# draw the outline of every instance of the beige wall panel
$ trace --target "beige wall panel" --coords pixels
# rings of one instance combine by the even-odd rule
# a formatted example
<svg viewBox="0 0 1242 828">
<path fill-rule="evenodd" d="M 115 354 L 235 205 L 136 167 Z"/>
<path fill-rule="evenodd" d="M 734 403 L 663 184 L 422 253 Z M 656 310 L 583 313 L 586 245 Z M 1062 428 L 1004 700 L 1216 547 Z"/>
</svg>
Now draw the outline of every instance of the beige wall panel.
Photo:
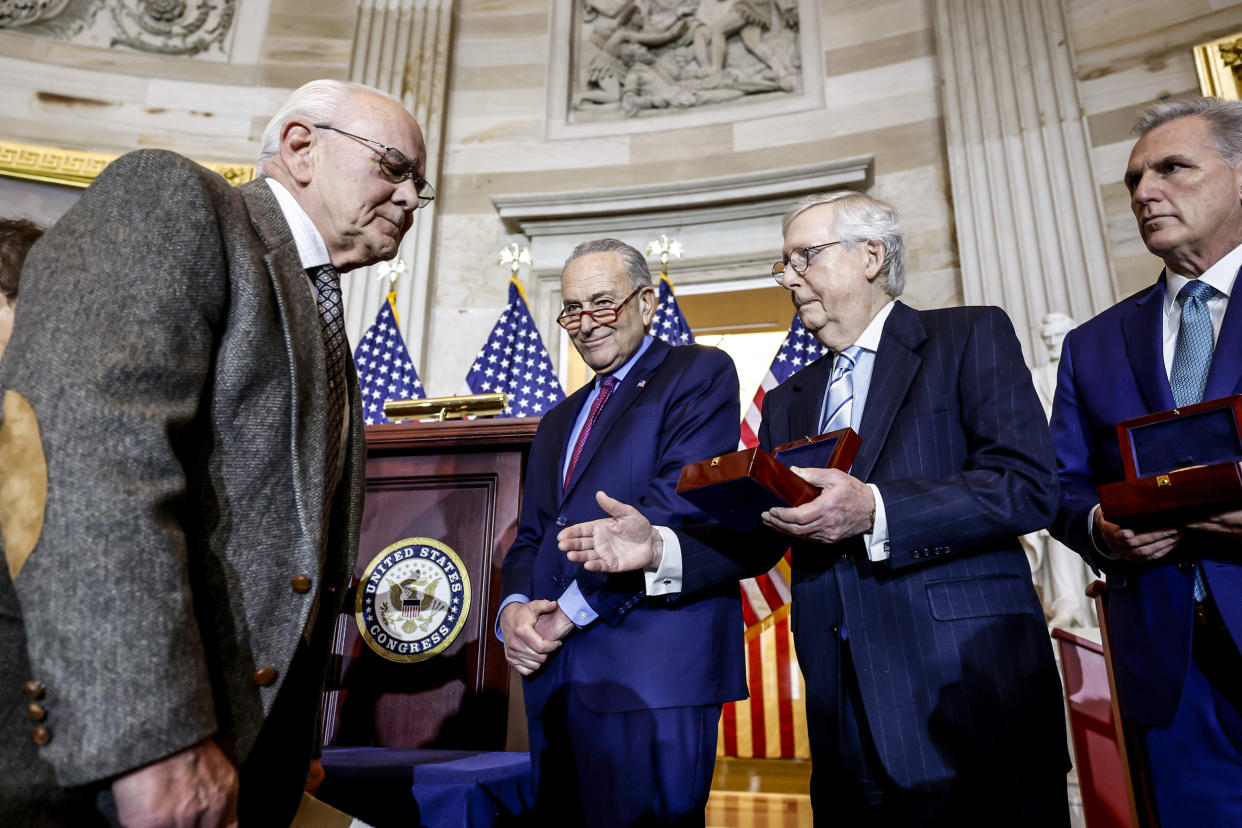
<svg viewBox="0 0 1242 828">
<path fill-rule="evenodd" d="M 725 157 L 735 150 L 732 124 L 725 123 L 657 133 L 637 134 L 630 138 L 629 154 L 631 158 L 645 162 L 677 161 L 707 156 Z M 718 174 L 728 174 L 729 170 L 726 162 Z"/>
<path fill-rule="evenodd" d="M 542 174 L 546 170 L 572 170 L 597 167 L 603 162 L 625 165 L 631 157 L 630 144 L 628 137 L 590 139 L 561 144 L 532 140 L 504 141 L 505 136 L 501 130 L 493 142 L 477 142 L 452 148 L 445 156 L 443 170 L 446 175 L 468 172 L 479 174 L 494 172 L 519 174 L 527 172 Z"/>
<path fill-rule="evenodd" d="M 548 39 L 545 33 L 538 35 L 533 35 L 520 38 L 478 38 L 460 37 L 455 39 L 453 59 L 453 66 L 473 67 L 521 65 L 529 65 L 542 59 L 546 63 L 548 51 Z M 456 91 L 456 82 L 454 78 L 452 88 Z"/>
<path fill-rule="evenodd" d="M 463 39 L 484 38 L 505 38 L 545 36 L 548 30 L 548 16 L 546 5 L 543 9 L 533 12 L 499 13 L 491 13 L 484 15 L 462 15 L 458 31 Z"/>
<path fill-rule="evenodd" d="M 882 37 L 868 42 L 854 43 L 825 51 L 823 56 L 826 76 L 857 72 L 915 58 L 934 56 L 935 48 L 933 32 L 929 29 L 918 30 Z"/>
<path fill-rule="evenodd" d="M 1113 0 L 1065 0 L 1064 4 L 1074 36 L 1075 47 L 1081 50 L 1090 50 L 1104 45 L 1147 38 L 1164 28 L 1181 24 L 1189 19 L 1206 16 L 1226 5 L 1205 0 L 1127 0 L 1120 2 Z"/>
<path fill-rule="evenodd" d="M 875 2 L 871 0 L 821 0 L 820 30 L 824 48 L 828 50 L 878 41 L 896 34 L 932 30 L 931 3 L 924 0 L 891 0 L 887 2 Z"/>
<path fill-rule="evenodd" d="M 533 88 L 543 90 L 547 71 L 546 64 L 530 64 L 495 66 L 473 66 L 461 64 L 454 66 L 453 87 L 457 92 Z"/>
</svg>

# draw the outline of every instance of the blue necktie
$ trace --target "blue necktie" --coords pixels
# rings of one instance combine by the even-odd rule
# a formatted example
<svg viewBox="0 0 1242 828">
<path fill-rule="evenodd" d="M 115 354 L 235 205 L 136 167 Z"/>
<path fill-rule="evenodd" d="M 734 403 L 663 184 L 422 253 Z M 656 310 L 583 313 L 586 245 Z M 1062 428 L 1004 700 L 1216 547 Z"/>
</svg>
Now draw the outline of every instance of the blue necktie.
<svg viewBox="0 0 1242 828">
<path fill-rule="evenodd" d="M 1207 302 L 1217 292 L 1212 286 L 1196 279 L 1190 281 L 1179 291 L 1178 298 L 1182 302 L 1181 319 L 1169 380 L 1175 404 L 1180 407 L 1202 402 L 1213 355 L 1213 329 Z M 1195 567 L 1194 598 L 1199 603 L 1207 597 L 1207 591 L 1200 565 Z"/>
<path fill-rule="evenodd" d="M 852 410 L 854 398 L 853 373 L 862 350 L 860 346 L 855 345 L 848 348 L 838 356 L 831 381 L 827 390 L 819 432 L 826 433 L 849 427 L 851 423 Z"/>
</svg>

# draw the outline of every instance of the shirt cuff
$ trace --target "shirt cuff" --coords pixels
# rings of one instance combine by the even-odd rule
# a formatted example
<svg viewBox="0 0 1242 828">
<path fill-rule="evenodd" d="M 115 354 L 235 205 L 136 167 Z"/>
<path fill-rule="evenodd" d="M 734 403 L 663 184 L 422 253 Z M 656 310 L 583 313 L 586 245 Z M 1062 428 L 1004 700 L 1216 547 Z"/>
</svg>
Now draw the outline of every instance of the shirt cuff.
<svg viewBox="0 0 1242 828">
<path fill-rule="evenodd" d="M 598 613 L 593 610 L 582 594 L 575 579 L 557 600 L 558 608 L 579 628 L 584 628 L 598 618 Z"/>
<path fill-rule="evenodd" d="M 494 625 L 494 633 L 496 638 L 503 643 L 504 640 L 499 623 L 500 617 L 506 607 L 513 603 L 529 603 L 531 599 L 525 595 L 519 594 L 511 594 L 505 598 L 497 612 L 496 619 Z"/>
<path fill-rule="evenodd" d="M 663 542 L 662 561 L 655 572 L 644 572 L 646 583 L 646 592 L 648 596 L 661 596 L 681 593 L 682 588 L 683 566 L 680 544 L 676 535 L 669 527 L 656 526 L 655 529 L 659 532 Z"/>
<path fill-rule="evenodd" d="M 874 484 L 867 484 L 872 491 L 875 505 L 875 510 L 872 531 L 868 533 L 864 533 L 863 538 L 869 560 L 873 562 L 887 561 L 890 557 L 889 534 L 884 503 L 878 487 Z"/>
</svg>

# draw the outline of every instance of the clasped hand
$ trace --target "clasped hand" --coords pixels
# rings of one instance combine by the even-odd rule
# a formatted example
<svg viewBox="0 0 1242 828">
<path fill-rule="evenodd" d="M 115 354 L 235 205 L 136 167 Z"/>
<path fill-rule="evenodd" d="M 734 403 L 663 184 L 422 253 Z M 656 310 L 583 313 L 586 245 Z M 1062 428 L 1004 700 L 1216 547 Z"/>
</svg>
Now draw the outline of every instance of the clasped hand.
<svg viewBox="0 0 1242 828">
<path fill-rule="evenodd" d="M 543 665 L 549 655 L 561 646 L 561 641 L 575 626 L 554 601 L 544 600 L 534 600 L 527 603 L 511 603 L 501 612 L 500 623 L 506 659 L 511 666 L 524 676 L 529 676 Z"/>
</svg>

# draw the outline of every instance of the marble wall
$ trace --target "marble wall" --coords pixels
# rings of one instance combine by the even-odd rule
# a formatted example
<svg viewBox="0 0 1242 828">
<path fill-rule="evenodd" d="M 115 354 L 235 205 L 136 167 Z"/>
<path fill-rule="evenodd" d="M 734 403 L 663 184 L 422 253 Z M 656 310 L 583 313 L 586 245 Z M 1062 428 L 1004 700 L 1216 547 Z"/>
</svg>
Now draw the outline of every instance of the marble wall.
<svg viewBox="0 0 1242 828">
<path fill-rule="evenodd" d="M 812 47 L 802 55 L 808 98 L 794 111 L 768 111 L 738 103 L 734 118 L 683 116 L 576 133 L 554 122 L 563 69 L 550 56 L 563 54 L 565 0 L 457 0 L 453 9 L 446 110 L 435 180 L 439 194 L 427 265 L 428 300 L 421 319 L 402 318 L 430 394 L 454 394 L 505 300 L 507 271 L 496 265 L 496 252 L 514 237 L 515 227 L 501 222 L 495 202 L 527 194 L 564 194 L 765 173 L 871 155 L 869 192 L 893 202 L 904 217 L 910 245 L 908 301 L 921 308 L 962 302 L 934 27 L 937 0 L 816 0 L 802 3 L 801 26 Z M 253 157 L 263 123 L 290 89 L 314 77 L 350 78 L 359 10 L 352 0 L 237 0 L 233 34 L 210 55 L 171 56 L 0 29 L 0 139 L 109 152 L 152 146 L 169 147 L 201 160 L 243 162 Z M 1152 280 L 1157 266 L 1138 241 L 1120 177 L 1132 139 L 1127 134 L 1136 109 L 1159 96 L 1190 94 L 1198 90 L 1191 46 L 1242 28 L 1242 7 L 1226 0 L 1062 0 L 1081 101 L 1087 117 L 1093 166 L 1105 218 L 1113 282 L 1121 296 Z M 687 247 L 687 261 L 674 266 L 701 271 L 722 258 L 756 262 L 780 250 L 777 216 L 752 215 L 732 250 Z M 357 336 L 376 308 L 351 308 L 351 335 Z M 537 260 L 534 280 L 560 266 L 553 246 L 548 260 Z M 617 232 L 640 246 L 651 233 L 632 229 Z M 752 273 L 730 272 L 723 282 L 765 276 L 761 268 Z M 555 355 L 559 331 L 543 330 Z M 378 304 L 378 290 L 358 301 Z"/>
</svg>

